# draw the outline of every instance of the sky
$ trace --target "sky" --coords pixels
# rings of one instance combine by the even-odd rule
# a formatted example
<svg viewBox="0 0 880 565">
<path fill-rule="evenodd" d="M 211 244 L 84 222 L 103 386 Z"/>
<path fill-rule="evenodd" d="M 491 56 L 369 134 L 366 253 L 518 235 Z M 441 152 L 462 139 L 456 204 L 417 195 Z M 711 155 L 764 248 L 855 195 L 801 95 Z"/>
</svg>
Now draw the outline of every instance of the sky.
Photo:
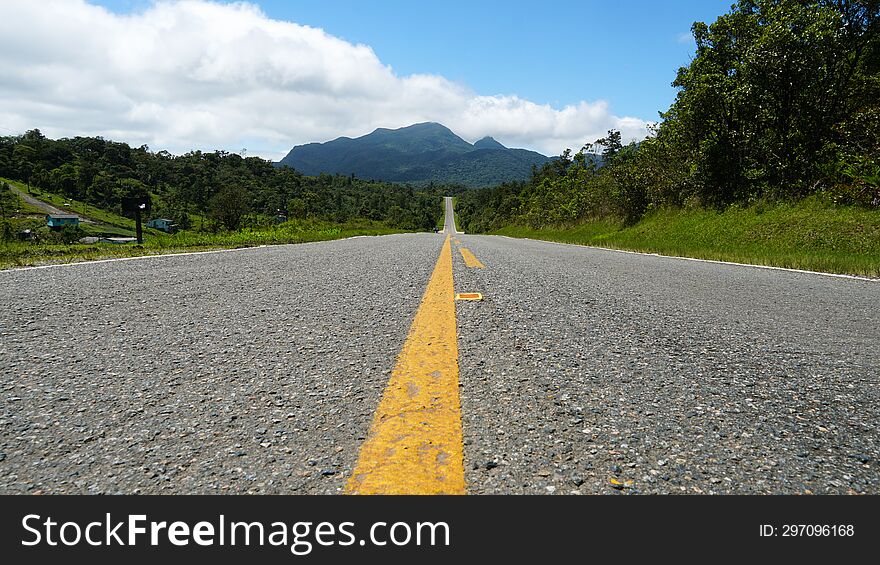
<svg viewBox="0 0 880 565">
<path fill-rule="evenodd" d="M 695 47 L 688 29 L 694 21 L 710 22 L 729 9 L 731 0 L 605 1 L 584 0 L 570 5 L 513 1 L 421 1 L 265 0 L 245 3 L 202 0 L 45 0 L 38 2 L 0 0 L 4 5 L 0 37 L 0 135 L 13 135 L 38 126 L 49 137 L 92 135 L 177 152 L 220 149 L 279 159 L 294 145 L 367 134 L 377 127 L 400 127 L 423 121 L 441 122 L 470 142 L 489 134 L 508 146 L 535 149 L 551 156 L 595 140 L 612 128 L 621 130 L 627 140 L 645 137 L 648 125 L 674 101 L 673 79 L 678 68 L 689 63 Z"/>
</svg>

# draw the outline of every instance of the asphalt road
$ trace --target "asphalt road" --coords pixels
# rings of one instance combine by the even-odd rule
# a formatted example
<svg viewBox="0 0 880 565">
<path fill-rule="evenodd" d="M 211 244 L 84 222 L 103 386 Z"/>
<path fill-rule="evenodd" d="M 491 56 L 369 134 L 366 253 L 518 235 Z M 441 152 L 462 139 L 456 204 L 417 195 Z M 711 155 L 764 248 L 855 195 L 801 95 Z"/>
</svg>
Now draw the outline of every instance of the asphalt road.
<svg viewBox="0 0 880 565">
<path fill-rule="evenodd" d="M 532 241 L 457 234 L 452 245 L 455 291 L 484 293 L 482 302 L 457 302 L 458 352 L 466 486 L 469 493 L 880 493 L 880 283 L 624 253 Z M 436 234 L 408 234 L 310 244 L 0 272 L 0 493 L 339 493 L 345 486 L 446 236 Z M 458 248 L 468 248 L 485 268 L 467 268 Z"/>
<path fill-rule="evenodd" d="M 455 223 L 455 217 L 453 207 L 453 197 L 445 197 L 444 200 L 445 215 L 444 220 L 444 228 L 441 233 L 453 235 L 464 232 L 458 232 Z"/>
<path fill-rule="evenodd" d="M 0 493 L 335 493 L 343 486 L 357 454 L 440 249 L 443 236 L 426 234 L 354 239 L 324 243 L 269 247 L 221 253 L 85 264 L 45 269 L 0 272 Z"/>
<path fill-rule="evenodd" d="M 454 270 L 456 290 L 484 292 L 485 301 L 458 303 L 459 346 L 466 462 L 472 470 L 467 482 L 472 493 L 603 493 L 622 488 L 623 492 L 660 493 L 880 493 L 880 283 L 484 236 L 458 237 L 486 267 L 468 270 L 457 256 Z"/>
</svg>

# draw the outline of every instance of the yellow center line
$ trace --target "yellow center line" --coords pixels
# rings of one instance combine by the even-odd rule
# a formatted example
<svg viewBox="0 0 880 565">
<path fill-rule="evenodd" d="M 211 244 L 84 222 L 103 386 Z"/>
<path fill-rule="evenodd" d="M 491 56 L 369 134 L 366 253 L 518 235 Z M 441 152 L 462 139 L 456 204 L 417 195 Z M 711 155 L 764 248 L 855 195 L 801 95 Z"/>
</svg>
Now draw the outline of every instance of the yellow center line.
<svg viewBox="0 0 880 565">
<path fill-rule="evenodd" d="M 467 266 L 469 267 L 482 269 L 484 266 L 474 255 L 469 249 L 465 248 L 460 248 L 459 250 Z"/>
<path fill-rule="evenodd" d="M 422 300 L 377 410 L 368 436 L 361 448 L 357 464 L 346 486 L 346 492 L 352 494 L 465 494 L 456 323 L 450 237 L 447 236 Z"/>
</svg>

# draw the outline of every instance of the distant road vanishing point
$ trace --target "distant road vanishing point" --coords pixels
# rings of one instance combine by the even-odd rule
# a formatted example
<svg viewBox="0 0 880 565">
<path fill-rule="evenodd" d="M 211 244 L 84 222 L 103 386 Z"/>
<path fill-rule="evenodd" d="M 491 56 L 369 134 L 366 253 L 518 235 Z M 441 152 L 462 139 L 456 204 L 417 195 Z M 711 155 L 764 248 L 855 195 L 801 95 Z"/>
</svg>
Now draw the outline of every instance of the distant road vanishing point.
<svg viewBox="0 0 880 565">
<path fill-rule="evenodd" d="M 441 233 L 449 234 L 450 235 L 462 234 L 465 232 L 458 232 L 455 224 L 455 220 L 453 208 L 453 197 L 444 197 L 445 214 L 444 229 Z"/>
<path fill-rule="evenodd" d="M 451 199 L 446 199 L 447 220 L 442 234 L 405 234 L 195 254 L 0 271 L 0 423 L 0 493 L 581 493 L 880 493 L 880 285 L 871 281 L 654 256 L 456 232 Z"/>
</svg>

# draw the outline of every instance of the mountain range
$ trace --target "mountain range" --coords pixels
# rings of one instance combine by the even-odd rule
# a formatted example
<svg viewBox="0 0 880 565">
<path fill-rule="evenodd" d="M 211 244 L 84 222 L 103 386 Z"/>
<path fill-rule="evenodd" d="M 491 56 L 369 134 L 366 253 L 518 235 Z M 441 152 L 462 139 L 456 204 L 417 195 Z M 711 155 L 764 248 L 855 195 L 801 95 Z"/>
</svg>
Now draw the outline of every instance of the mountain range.
<svg viewBox="0 0 880 565">
<path fill-rule="evenodd" d="M 441 184 L 459 184 L 470 187 L 494 186 L 507 181 L 526 180 L 530 177 L 533 165 L 540 166 L 552 159 L 539 153 L 523 149 L 508 148 L 491 137 L 484 137 L 472 145 L 441 124 L 429 122 L 416 124 L 398 129 L 379 128 L 369 134 L 357 138 L 341 137 L 325 143 L 311 143 L 294 147 L 277 165 L 290 167 L 310 176 L 323 173 L 348 175 L 353 174 L 359 178 L 425 185 L 430 183 Z"/>
</svg>

